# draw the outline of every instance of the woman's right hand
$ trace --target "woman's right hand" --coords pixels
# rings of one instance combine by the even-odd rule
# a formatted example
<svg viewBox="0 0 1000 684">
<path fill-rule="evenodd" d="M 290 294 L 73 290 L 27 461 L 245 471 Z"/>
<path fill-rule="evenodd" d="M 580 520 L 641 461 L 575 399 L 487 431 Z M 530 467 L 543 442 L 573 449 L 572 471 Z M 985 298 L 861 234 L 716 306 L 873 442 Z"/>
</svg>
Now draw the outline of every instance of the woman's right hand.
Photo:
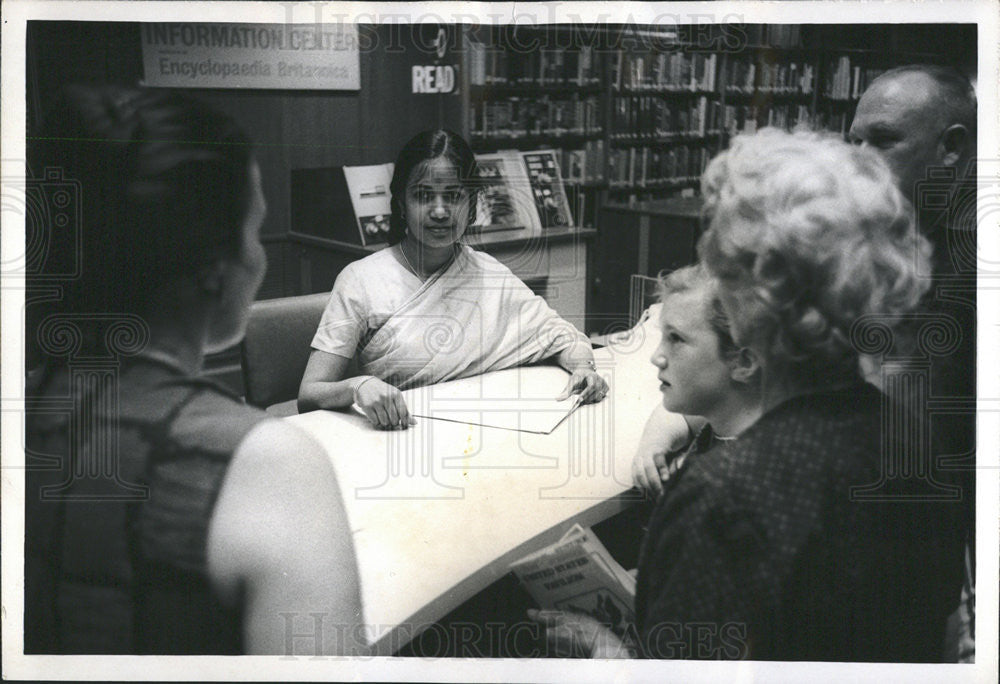
<svg viewBox="0 0 1000 684">
<path fill-rule="evenodd" d="M 371 377 L 362 381 L 355 389 L 355 401 L 375 428 L 384 430 L 397 429 L 404 429 L 417 423 L 410 413 L 400 390 L 393 386 L 375 377 Z"/>
</svg>

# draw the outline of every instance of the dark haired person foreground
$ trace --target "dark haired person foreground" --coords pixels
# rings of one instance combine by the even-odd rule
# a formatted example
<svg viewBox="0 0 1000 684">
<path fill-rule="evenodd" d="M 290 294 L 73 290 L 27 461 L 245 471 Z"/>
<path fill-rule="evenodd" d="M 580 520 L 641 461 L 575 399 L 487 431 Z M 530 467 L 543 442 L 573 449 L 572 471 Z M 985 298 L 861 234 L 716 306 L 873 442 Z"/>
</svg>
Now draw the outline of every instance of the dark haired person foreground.
<svg viewBox="0 0 1000 684">
<path fill-rule="evenodd" d="M 626 642 L 591 620 L 563 613 L 537 613 L 550 637 L 595 657 L 631 654 L 654 658 L 925 662 L 941 661 L 945 621 L 961 585 L 961 538 L 959 503 L 922 498 L 923 482 L 904 481 L 890 491 L 875 491 L 898 453 L 912 457 L 920 443 L 908 443 L 885 396 L 861 377 L 852 329 L 872 316 L 888 327 L 916 308 L 928 284 L 918 276 L 928 265 L 930 246 L 914 229 L 911 206 L 900 193 L 886 163 L 874 153 L 836 140 L 764 129 L 756 134 L 739 136 L 709 166 L 701 180 L 709 225 L 698 246 L 702 262 L 712 275 L 735 342 L 759 368 L 763 415 L 728 441 L 707 445 L 670 476 L 651 517 L 640 555 L 636 604 L 637 626 Z"/>
<path fill-rule="evenodd" d="M 962 474 L 962 491 L 968 523 L 966 577 L 961 604 L 952 619 L 947 647 L 949 660 L 974 661 L 975 573 L 976 331 L 977 263 L 976 184 L 977 97 L 969 80 L 952 67 L 914 63 L 892 69 L 875 79 L 861 97 L 849 134 L 852 141 L 877 151 L 892 168 L 901 192 L 914 203 L 918 229 L 933 245 L 930 287 L 919 310 L 918 324 L 938 326 L 947 332 L 945 343 L 928 354 L 922 349 L 913 354 L 927 381 L 923 394 L 911 393 L 907 398 L 910 409 L 930 431 L 939 464 Z M 949 403 L 949 411 L 932 415 L 927 405 L 929 398 Z M 869 376 L 880 385 L 882 369 L 870 363 Z"/>
<path fill-rule="evenodd" d="M 33 375 L 27 401 L 27 461 L 25 579 L 25 652 L 63 654 L 284 654 L 288 632 L 314 620 L 306 615 L 324 612 L 329 626 L 321 648 L 330 654 L 359 652 L 349 627 L 360 621 L 359 589 L 351 539 L 333 470 L 322 450 L 294 427 L 247 406 L 220 386 L 198 377 L 204 355 L 234 345 L 244 333 L 248 310 L 263 276 L 266 261 L 258 233 L 266 211 L 259 171 L 247 139 L 229 118 L 167 91 L 88 86 L 71 88 L 51 112 L 43 133 L 28 140 L 33 169 L 60 169 L 65 179 L 79 184 L 82 223 L 68 231 L 53 224 L 47 268 L 28 277 L 29 295 L 47 286 L 47 278 L 79 260 L 79 277 L 61 282 L 62 296 L 47 306 L 28 329 L 46 356 L 44 367 Z"/>
<path fill-rule="evenodd" d="M 358 404 L 375 427 L 385 429 L 406 428 L 413 422 L 400 390 L 499 370 L 552 358 L 572 374 L 564 394 L 579 393 L 583 402 L 601 401 L 607 392 L 607 384 L 596 371 L 590 342 L 500 262 L 459 242 L 475 214 L 478 192 L 475 158 L 466 140 L 448 130 L 418 133 L 399 153 L 390 187 L 392 197 L 389 241 L 391 246 L 346 266 L 340 273 L 312 344 L 313 350 L 299 390 L 299 410 L 338 408 Z M 347 377 L 350 360 L 357 359 L 361 374 Z"/>
</svg>

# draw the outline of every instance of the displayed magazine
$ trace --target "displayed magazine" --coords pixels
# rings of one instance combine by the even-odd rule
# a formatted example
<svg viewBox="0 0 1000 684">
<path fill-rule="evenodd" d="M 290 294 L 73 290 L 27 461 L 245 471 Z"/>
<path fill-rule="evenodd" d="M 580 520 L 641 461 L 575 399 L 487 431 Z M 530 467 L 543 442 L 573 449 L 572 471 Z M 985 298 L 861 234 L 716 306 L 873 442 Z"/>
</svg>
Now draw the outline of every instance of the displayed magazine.
<svg viewBox="0 0 1000 684">
<path fill-rule="evenodd" d="M 476 217 L 472 224 L 472 231 L 487 232 L 502 230 L 528 229 L 536 233 L 539 225 L 526 172 L 517 152 L 504 152 L 488 155 L 477 155 L 478 177 L 482 180 Z"/>
<path fill-rule="evenodd" d="M 561 178 L 559 152 L 550 150 L 528 152 L 506 151 L 476 156 L 480 182 L 479 200 L 471 231 L 478 232 L 525 229 L 534 234 L 544 228 L 573 227 L 573 218 Z M 342 167 L 362 246 L 387 244 L 391 199 L 389 189 L 394 166 L 391 162 L 377 165 Z"/>
<path fill-rule="evenodd" d="M 615 632 L 622 633 L 635 621 L 634 605 L 635 580 L 611 555 L 590 529 L 576 524 L 559 541 L 512 564 L 510 568 L 541 609 L 565 611 L 586 614 L 607 625 Z"/>
<path fill-rule="evenodd" d="M 386 244 L 388 238 L 390 209 L 391 205 L 389 188 L 395 164 L 391 163 L 367 166 L 343 166 L 344 176 L 357 222 L 362 246 Z"/>
<path fill-rule="evenodd" d="M 534 152 L 526 152 L 521 154 L 526 169 L 533 199 L 542 228 L 573 227 L 573 219 L 561 177 L 559 160 L 554 150 Z"/>
<path fill-rule="evenodd" d="M 561 153 L 554 150 L 528 152 L 504 151 L 492 154 L 477 155 L 478 174 L 482 184 L 476 218 L 473 224 L 473 230 L 484 232 L 509 229 L 526 228 L 533 232 L 546 228 L 573 227 L 573 218 L 563 184 L 560 169 Z"/>
</svg>

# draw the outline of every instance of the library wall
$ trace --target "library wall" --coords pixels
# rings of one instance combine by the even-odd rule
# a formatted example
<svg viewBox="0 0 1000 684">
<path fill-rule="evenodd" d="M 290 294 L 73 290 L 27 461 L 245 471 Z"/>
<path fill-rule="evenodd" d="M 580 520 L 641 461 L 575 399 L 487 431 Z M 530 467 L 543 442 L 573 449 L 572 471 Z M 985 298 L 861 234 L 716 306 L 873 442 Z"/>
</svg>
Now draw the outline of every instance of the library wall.
<svg viewBox="0 0 1000 684">
<path fill-rule="evenodd" d="M 766 126 L 819 128 L 846 135 L 858 97 L 877 75 L 898 64 L 920 62 L 951 64 L 975 79 L 975 27 L 970 25 L 763 25 L 757 24 L 645 30 L 635 26 L 575 27 L 571 26 L 478 28 L 467 33 L 465 62 L 469 75 L 467 130 L 475 146 L 487 150 L 509 147 L 524 149 L 541 144 L 560 150 L 563 176 L 568 185 L 597 197 L 577 203 L 579 225 L 592 225 L 597 209 L 608 202 L 631 202 L 694 193 L 704 166 L 734 135 Z"/>
<path fill-rule="evenodd" d="M 298 293 L 302 280 L 295 252 L 283 239 L 291 229 L 290 179 L 291 169 L 391 162 L 405 141 L 421 130 L 440 126 L 460 128 L 458 94 L 415 94 L 411 92 L 411 65 L 433 60 L 432 45 L 438 27 L 372 26 L 359 28 L 366 40 L 360 53 L 361 87 L 359 91 L 305 91 L 214 89 L 192 89 L 188 92 L 234 117 L 255 141 L 269 210 L 261 231 L 269 257 L 269 270 L 259 297 L 264 298 Z M 36 123 L 64 85 L 75 82 L 108 82 L 134 86 L 142 80 L 142 62 L 138 24 L 122 22 L 29 22 L 27 82 L 29 126 Z"/>
<path fill-rule="evenodd" d="M 294 240 L 290 176 L 295 169 L 377 164 L 392 161 L 402 144 L 418 131 L 442 125 L 465 134 L 478 154 L 555 149 L 574 225 L 589 229 L 590 248 L 574 237 L 563 267 L 523 274 L 572 310 L 586 313 L 587 319 L 620 326 L 627 276 L 691 261 L 697 228 L 697 185 L 704 166 L 735 135 L 768 125 L 790 128 L 801 124 L 846 133 L 859 95 L 877 74 L 900 63 L 927 62 L 954 65 L 975 81 L 977 40 L 975 25 L 736 25 L 679 27 L 676 31 L 628 26 L 360 26 L 360 91 L 196 89 L 191 92 L 233 116 L 255 138 L 269 210 L 261 235 L 270 260 L 260 299 L 327 290 L 345 264 L 367 253 Z M 35 126 L 64 84 L 90 80 L 134 85 L 143 79 L 138 23 L 29 22 L 26 80 L 29 127 Z M 456 66 L 458 86 L 450 93 L 413 93 L 412 67 L 442 61 L 433 48 L 442 29 L 448 45 L 442 62 Z M 515 264 L 524 246 L 509 246 L 497 252 Z M 231 352 L 221 363 L 230 375 L 238 376 L 238 360 Z M 645 202 L 665 202 L 646 218 L 641 215 Z M 656 232 L 680 230 L 681 240 Z"/>
<path fill-rule="evenodd" d="M 269 211 L 262 231 L 271 264 L 261 297 L 304 293 L 331 281 L 347 257 L 315 257 L 320 273 L 302 273 L 302 247 L 286 241 L 291 225 L 290 173 L 294 169 L 391 162 L 402 143 L 419 130 L 440 125 L 463 131 L 478 153 L 556 149 L 575 225 L 610 230 L 598 223 L 602 206 L 696 194 L 700 171 L 733 135 L 767 125 L 790 127 L 801 124 L 845 133 L 860 93 L 876 75 L 896 64 L 919 61 L 953 64 L 974 78 L 976 43 L 975 25 L 738 25 L 643 31 L 633 26 L 445 27 L 448 45 L 445 61 L 458 67 L 459 86 L 450 94 L 412 93 L 411 67 L 434 60 L 433 47 L 439 26 L 362 26 L 361 91 L 197 90 L 196 94 L 235 117 L 257 141 Z M 31 22 L 28 32 L 28 122 L 33 125 L 65 82 L 102 80 L 132 85 L 143 77 L 137 23 Z"/>
<path fill-rule="evenodd" d="M 190 89 L 190 93 L 232 116 L 254 138 L 268 210 L 261 232 L 269 266 L 257 298 L 264 299 L 325 290 L 351 257 L 293 243 L 288 238 L 291 226 L 290 176 L 292 169 L 391 162 L 405 141 L 421 130 L 440 126 L 460 128 L 458 94 L 412 94 L 411 89 L 411 66 L 427 61 L 438 27 L 370 26 L 358 28 L 367 40 L 360 51 L 360 91 L 325 91 Z M 63 86 L 71 83 L 104 82 L 126 85 L 140 84 L 143 72 L 138 24 L 124 22 L 29 22 L 27 36 L 26 90 L 29 128 L 38 124 Z M 239 352 L 235 347 L 206 359 L 206 372 L 242 394 Z M 458 58 L 451 52 L 446 60 Z"/>
</svg>

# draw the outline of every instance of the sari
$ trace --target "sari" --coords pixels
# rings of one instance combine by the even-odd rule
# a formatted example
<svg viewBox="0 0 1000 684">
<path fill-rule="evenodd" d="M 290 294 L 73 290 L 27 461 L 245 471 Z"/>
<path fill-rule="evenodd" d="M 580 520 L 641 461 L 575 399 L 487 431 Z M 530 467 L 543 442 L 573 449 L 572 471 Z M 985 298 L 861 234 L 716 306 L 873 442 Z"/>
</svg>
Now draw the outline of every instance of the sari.
<svg viewBox="0 0 1000 684">
<path fill-rule="evenodd" d="M 572 325 L 563 319 L 506 267 L 492 257 L 462 245 L 453 260 L 413 290 L 416 279 L 385 250 L 350 264 L 338 278 L 312 347 L 358 359 L 360 374 L 373 375 L 403 390 L 541 361 L 587 339 Z"/>
</svg>

